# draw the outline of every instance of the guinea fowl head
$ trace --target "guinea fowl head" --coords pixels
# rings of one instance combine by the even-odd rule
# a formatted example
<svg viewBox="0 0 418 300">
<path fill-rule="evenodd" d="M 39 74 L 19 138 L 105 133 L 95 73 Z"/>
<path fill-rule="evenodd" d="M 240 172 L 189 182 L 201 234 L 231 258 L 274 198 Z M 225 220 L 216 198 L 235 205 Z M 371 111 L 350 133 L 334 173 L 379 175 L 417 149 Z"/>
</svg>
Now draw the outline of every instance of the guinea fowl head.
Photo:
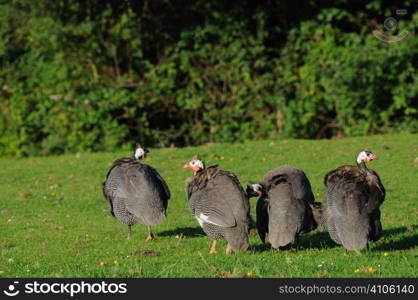
<svg viewBox="0 0 418 300">
<path fill-rule="evenodd" d="M 263 193 L 263 189 L 261 185 L 259 184 L 247 184 L 246 192 L 248 197 L 250 198 L 253 197 L 258 197 L 262 195 Z"/>
<path fill-rule="evenodd" d="M 186 163 L 183 167 L 189 169 L 195 173 L 196 173 L 205 169 L 205 167 L 204 162 L 200 159 L 199 155 L 194 155 L 196 156 L 193 156 L 192 160 Z"/>
<path fill-rule="evenodd" d="M 377 159 L 377 155 L 373 154 L 372 152 L 367 149 L 364 149 L 364 150 L 360 152 L 357 158 L 357 164 L 364 167 L 365 165 L 365 163 L 367 163 L 373 160 Z"/>
<path fill-rule="evenodd" d="M 134 158 L 138 160 L 143 159 L 141 158 L 146 158 L 148 153 L 150 151 L 144 148 L 139 144 L 137 142 L 134 154 Z"/>
</svg>

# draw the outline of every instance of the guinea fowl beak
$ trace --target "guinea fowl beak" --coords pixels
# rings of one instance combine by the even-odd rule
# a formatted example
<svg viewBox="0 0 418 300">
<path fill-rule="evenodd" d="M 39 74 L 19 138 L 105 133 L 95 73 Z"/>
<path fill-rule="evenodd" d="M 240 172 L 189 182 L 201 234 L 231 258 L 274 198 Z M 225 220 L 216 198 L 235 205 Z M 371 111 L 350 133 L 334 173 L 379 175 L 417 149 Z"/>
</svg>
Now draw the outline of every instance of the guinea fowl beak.
<svg viewBox="0 0 418 300">
<path fill-rule="evenodd" d="M 187 163 L 182 167 L 185 168 L 189 168 L 189 163 Z"/>
<path fill-rule="evenodd" d="M 378 158 L 377 155 L 373 154 L 369 155 L 371 156 L 365 158 L 364 161 L 367 163 Z"/>
</svg>

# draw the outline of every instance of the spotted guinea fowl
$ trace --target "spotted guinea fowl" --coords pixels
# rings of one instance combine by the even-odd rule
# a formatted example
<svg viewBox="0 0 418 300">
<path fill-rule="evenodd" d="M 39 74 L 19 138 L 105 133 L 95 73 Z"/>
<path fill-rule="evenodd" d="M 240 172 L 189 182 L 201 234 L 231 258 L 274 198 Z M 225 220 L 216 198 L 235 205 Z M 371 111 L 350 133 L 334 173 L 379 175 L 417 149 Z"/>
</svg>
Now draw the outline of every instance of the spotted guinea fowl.
<svg viewBox="0 0 418 300">
<path fill-rule="evenodd" d="M 259 196 L 256 209 L 258 234 L 264 244 L 266 233 L 268 233 L 270 242 L 273 248 L 280 249 L 295 244 L 297 241 L 299 233 L 304 232 L 308 232 L 316 228 L 317 224 L 314 219 L 312 209 L 319 210 L 319 204 L 314 202 L 314 196 L 312 192 L 310 183 L 304 172 L 291 166 L 282 166 L 268 172 L 264 177 L 259 184 L 247 185 L 247 193 L 249 197 Z"/>
<path fill-rule="evenodd" d="M 148 165 L 139 162 L 139 160 L 147 156 L 148 151 L 137 144 L 133 157 L 117 159 L 110 168 L 103 186 L 103 193 L 109 204 L 109 208 L 112 215 L 121 222 L 128 225 L 128 239 L 131 239 L 131 226 L 137 221 L 146 225 L 148 229 L 148 235 L 146 241 L 154 240 L 154 236 L 152 232 L 151 226 L 162 223 L 166 218 L 166 213 L 170 192 L 166 183 L 157 170 Z"/>
<path fill-rule="evenodd" d="M 250 209 L 248 199 L 238 179 L 234 173 L 220 169 L 216 165 L 206 168 L 203 162 L 198 156 L 194 156 L 191 161 L 185 164 L 184 167 L 194 171 L 194 175 L 186 180 L 186 194 L 192 215 L 196 218 L 206 235 L 213 240 L 211 248 L 209 253 L 216 253 L 216 244 L 219 239 L 225 238 L 228 243 L 225 253 L 244 251 L 249 247 L 248 236 L 250 221 L 249 211 Z"/>
<path fill-rule="evenodd" d="M 356 166 L 345 165 L 338 168 L 327 173 L 324 179 L 324 183 L 327 189 L 326 196 L 326 202 L 323 214 L 323 218 L 328 228 L 330 236 L 334 242 L 341 245 L 347 250 L 360 250 L 368 245 L 368 240 L 377 241 L 380 237 L 382 232 L 382 228 L 380 220 L 380 206 L 383 202 L 385 197 L 385 190 L 377 173 L 365 165 L 378 157 L 370 151 L 366 149 L 359 153 Z"/>
</svg>

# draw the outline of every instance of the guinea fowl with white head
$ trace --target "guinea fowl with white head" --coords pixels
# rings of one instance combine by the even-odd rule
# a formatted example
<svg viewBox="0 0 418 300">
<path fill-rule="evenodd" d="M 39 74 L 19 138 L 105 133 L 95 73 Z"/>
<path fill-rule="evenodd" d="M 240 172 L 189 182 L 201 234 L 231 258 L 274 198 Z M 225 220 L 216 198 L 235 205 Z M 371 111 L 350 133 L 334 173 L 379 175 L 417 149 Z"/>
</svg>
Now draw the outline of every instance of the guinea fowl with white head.
<svg viewBox="0 0 418 300">
<path fill-rule="evenodd" d="M 248 248 L 248 234 L 250 221 L 249 210 L 250 209 L 248 199 L 238 179 L 234 173 L 220 169 L 216 166 L 205 168 L 204 162 L 196 155 L 188 162 L 183 166 L 194 172 L 194 176 L 187 179 L 186 184 L 186 194 L 191 212 L 198 222 L 207 236 L 213 239 L 212 245 L 209 253 L 213 254 L 217 253 L 216 248 L 217 240 L 224 238 L 229 242 L 225 253 L 244 251 Z"/>
<path fill-rule="evenodd" d="M 330 236 L 334 242 L 341 245 L 347 250 L 360 250 L 368 245 L 368 240 L 377 241 L 380 237 L 382 232 L 382 228 L 380 220 L 380 206 L 383 202 L 385 198 L 385 189 L 377 173 L 369 168 L 365 165 L 378 157 L 370 151 L 366 149 L 359 153 L 356 166 L 342 166 L 327 173 L 324 179 L 324 183 L 327 189 L 326 196 L 326 203 L 323 212 L 322 218 L 328 229 Z"/>
<path fill-rule="evenodd" d="M 141 163 L 140 160 L 146 157 L 149 151 L 137 144 L 133 157 L 127 158 L 120 158 L 113 163 L 108 172 L 103 187 L 103 192 L 104 196 L 108 201 L 111 214 L 117 219 L 128 226 L 128 239 L 131 239 L 131 227 L 136 221 L 147 225 L 148 231 L 148 235 L 146 241 L 150 241 L 154 239 L 151 226 L 162 223 L 166 218 L 166 212 L 170 195 L 169 189 L 165 181 L 155 169 L 148 165 Z"/>
</svg>

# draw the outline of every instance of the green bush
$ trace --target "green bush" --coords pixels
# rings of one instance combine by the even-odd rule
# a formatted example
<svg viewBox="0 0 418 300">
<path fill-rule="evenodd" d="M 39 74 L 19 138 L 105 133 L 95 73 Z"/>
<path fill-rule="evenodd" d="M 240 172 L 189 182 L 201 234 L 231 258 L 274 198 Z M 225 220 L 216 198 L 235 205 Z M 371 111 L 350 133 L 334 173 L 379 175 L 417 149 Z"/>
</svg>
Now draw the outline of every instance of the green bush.
<svg viewBox="0 0 418 300">
<path fill-rule="evenodd" d="M 271 137 L 321 138 L 345 135 L 352 136 L 387 132 L 399 130 L 416 132 L 418 127 L 418 78 L 417 73 L 418 51 L 418 13 L 412 14 L 413 1 L 404 1 L 403 6 L 409 14 L 399 18 L 399 31 L 408 30 L 409 36 L 401 42 L 388 44 L 376 39 L 371 32 L 374 28 L 381 28 L 385 18 L 394 14 L 397 3 L 375 1 L 351 7 L 346 0 L 326 1 L 320 5 L 287 1 L 268 1 L 256 4 L 251 1 L 232 2 L 212 1 L 130 1 L 65 0 L 47 1 L 14 0 L 0 3 L 0 155 L 43 155 L 81 151 L 112 151 L 139 141 L 151 146 L 188 145 L 212 142 L 234 142 Z"/>
<path fill-rule="evenodd" d="M 398 43 L 384 43 L 370 34 L 362 36 L 355 33 L 345 33 L 331 24 L 323 25 L 319 21 L 304 22 L 301 27 L 290 31 L 288 44 L 282 49 L 278 71 L 283 70 L 288 75 L 282 85 L 287 91 L 283 96 L 288 100 L 284 109 L 287 120 L 285 128 L 285 136 L 312 137 L 318 138 L 343 135 L 354 136 L 387 132 L 392 125 L 409 124 L 411 131 L 416 130 L 416 121 L 418 109 L 418 74 L 417 70 L 418 48 L 418 40 L 415 36 Z M 411 22 L 407 28 L 411 32 L 416 31 L 418 25 Z M 418 13 L 413 17 L 418 21 Z"/>
</svg>

